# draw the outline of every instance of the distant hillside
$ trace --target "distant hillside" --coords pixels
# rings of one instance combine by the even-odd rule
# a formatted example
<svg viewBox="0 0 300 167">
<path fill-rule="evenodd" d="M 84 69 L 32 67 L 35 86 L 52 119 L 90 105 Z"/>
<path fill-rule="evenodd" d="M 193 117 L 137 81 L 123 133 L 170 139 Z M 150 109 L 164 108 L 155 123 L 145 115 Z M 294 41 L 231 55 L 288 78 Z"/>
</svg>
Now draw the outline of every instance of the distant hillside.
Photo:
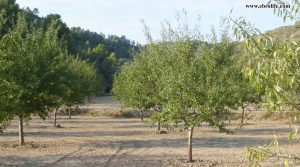
<svg viewBox="0 0 300 167">
<path fill-rule="evenodd" d="M 0 39 L 16 24 L 17 18 L 18 13 L 22 13 L 26 14 L 26 18 L 29 23 L 33 23 L 46 30 L 52 23 L 57 28 L 58 32 L 58 36 L 65 44 L 68 51 L 71 55 L 87 61 L 94 65 L 99 75 L 103 76 L 104 82 L 104 86 L 105 92 L 109 92 L 112 87 L 112 83 L 113 77 L 121 65 L 128 61 L 130 61 L 132 57 L 132 53 L 138 50 L 140 46 L 133 41 L 126 38 L 125 36 L 107 35 L 100 33 L 93 32 L 89 30 L 85 30 L 79 27 L 73 27 L 71 28 L 66 25 L 59 14 L 50 14 L 44 17 L 40 16 L 38 9 L 22 8 L 21 9 L 15 0 L 0 0 Z"/>
<path fill-rule="evenodd" d="M 296 25 L 286 26 L 280 27 L 270 31 L 267 31 L 266 34 L 270 35 L 273 39 L 275 41 L 291 40 L 296 41 L 300 41 L 300 21 L 299 21 L 294 24 Z"/>
</svg>

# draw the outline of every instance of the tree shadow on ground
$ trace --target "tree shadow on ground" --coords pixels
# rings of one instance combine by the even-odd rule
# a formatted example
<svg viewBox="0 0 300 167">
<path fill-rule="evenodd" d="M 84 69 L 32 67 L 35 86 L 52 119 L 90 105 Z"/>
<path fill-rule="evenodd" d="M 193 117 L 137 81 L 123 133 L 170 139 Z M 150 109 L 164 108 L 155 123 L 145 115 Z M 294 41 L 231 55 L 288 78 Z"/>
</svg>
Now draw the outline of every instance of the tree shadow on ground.
<svg viewBox="0 0 300 167">
<path fill-rule="evenodd" d="M 114 137 L 119 136 L 121 137 L 122 136 L 147 135 L 150 133 L 146 131 L 132 131 L 128 132 L 124 131 L 85 131 L 81 132 L 63 131 L 59 131 L 61 132 L 55 131 L 51 132 L 47 131 L 36 132 L 28 131 L 26 132 L 25 130 L 25 136 L 32 137 L 46 138 L 53 137 L 59 138 L 62 137 L 74 137 L 78 138 L 95 137 L 101 137 L 110 136 Z M 5 132 L 2 134 L 0 134 L 0 136 L 9 137 L 16 137 L 20 134 L 17 132 Z"/>
<path fill-rule="evenodd" d="M 149 140 L 129 140 L 113 141 L 113 142 L 108 140 L 99 142 L 91 142 L 87 145 L 90 145 L 94 147 L 111 147 L 112 145 L 117 146 L 115 145 L 120 145 L 125 148 L 154 148 L 158 147 L 162 148 L 166 147 L 175 148 L 186 148 L 187 144 L 187 138 L 173 139 L 169 139 L 163 138 L 165 139 Z M 204 138 L 195 137 L 197 138 L 193 138 L 193 147 L 196 148 L 244 148 L 247 146 L 252 146 L 265 144 L 269 142 L 271 141 L 269 139 L 253 138 L 246 137 L 240 138 L 234 138 L 218 137 L 210 138 L 202 137 Z"/>
<path fill-rule="evenodd" d="M 235 132 L 237 133 L 235 134 L 250 134 L 257 135 L 276 134 L 283 133 L 288 134 L 293 129 L 289 128 L 265 128 L 257 129 L 259 128 L 253 129 L 245 129 L 247 128 L 243 129 Z"/>
</svg>

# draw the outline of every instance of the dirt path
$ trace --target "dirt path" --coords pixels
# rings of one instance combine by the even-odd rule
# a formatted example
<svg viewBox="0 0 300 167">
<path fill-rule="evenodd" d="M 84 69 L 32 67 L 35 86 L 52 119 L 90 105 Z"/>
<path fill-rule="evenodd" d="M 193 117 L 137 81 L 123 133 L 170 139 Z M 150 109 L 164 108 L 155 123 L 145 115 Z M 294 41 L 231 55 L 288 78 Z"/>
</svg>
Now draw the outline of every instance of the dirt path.
<svg viewBox="0 0 300 167">
<path fill-rule="evenodd" d="M 0 137 L 0 166 L 21 166 L 30 167 L 34 166 L 55 167 L 80 167 L 84 166 L 101 167 L 151 167 L 168 166 L 172 167 L 193 166 L 197 166 L 240 167 L 247 166 L 247 162 L 243 156 L 246 147 L 249 146 L 261 145 L 269 142 L 276 132 L 278 138 L 286 137 L 289 132 L 289 122 L 279 121 L 248 122 L 249 124 L 242 131 L 238 131 L 234 134 L 230 135 L 218 132 L 218 130 L 207 127 L 195 128 L 193 144 L 194 145 L 193 152 L 196 162 L 192 164 L 184 163 L 184 161 L 187 157 L 186 142 L 187 144 L 186 132 L 174 132 L 170 131 L 166 134 L 155 134 L 155 127 L 150 127 L 140 122 L 139 118 L 113 118 L 89 116 L 75 116 L 71 119 L 67 119 L 67 116 L 59 116 L 58 122 L 63 128 L 52 128 L 52 120 L 41 121 L 39 118 L 33 118 L 29 125 L 25 125 L 25 140 L 27 144 L 21 147 L 17 146 L 18 140 L 18 130 L 17 121 L 13 121 L 6 131 Z M 294 154 L 300 155 L 300 144 L 288 144 L 287 145 Z M 234 129 L 238 126 L 234 123 L 229 128 Z"/>
<path fill-rule="evenodd" d="M 139 119 L 122 119 L 94 117 L 87 116 L 76 117 L 69 119 L 60 116 L 59 122 L 64 128 L 51 128 L 52 123 L 50 120 L 43 122 L 37 118 L 34 118 L 29 126 L 25 126 L 27 145 L 21 147 L 17 146 L 17 122 L 13 122 L 6 132 L 0 138 L 0 166 L 42 166 L 49 167 L 90 166 L 113 167 L 126 166 L 130 167 L 137 166 L 153 167 L 160 166 L 181 166 L 185 165 L 183 161 L 186 157 L 186 132 L 179 133 L 171 132 L 160 135 L 154 132 L 155 128 L 148 127 L 140 122 Z M 197 162 L 192 166 L 247 166 L 246 160 L 242 156 L 246 146 L 259 145 L 266 143 L 272 139 L 274 132 L 280 137 L 285 136 L 289 131 L 287 122 L 275 122 L 259 123 L 246 126 L 243 131 L 239 131 L 232 135 L 223 134 L 214 129 L 206 128 L 196 128 L 194 138 L 194 158 Z M 300 144 L 295 144 L 292 149 L 300 154 Z"/>
</svg>

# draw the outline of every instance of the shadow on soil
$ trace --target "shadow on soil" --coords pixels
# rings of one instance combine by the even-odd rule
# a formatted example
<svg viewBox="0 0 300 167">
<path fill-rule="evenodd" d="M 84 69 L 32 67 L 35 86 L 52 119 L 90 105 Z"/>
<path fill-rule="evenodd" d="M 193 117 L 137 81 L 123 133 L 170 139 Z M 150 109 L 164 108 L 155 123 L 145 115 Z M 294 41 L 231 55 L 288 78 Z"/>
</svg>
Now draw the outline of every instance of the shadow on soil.
<svg viewBox="0 0 300 167">
<path fill-rule="evenodd" d="M 161 156 L 155 156 L 147 157 L 140 155 L 126 155 L 126 157 L 120 158 L 118 157 L 117 161 L 113 160 L 114 161 L 108 161 L 112 156 L 104 155 L 83 155 L 85 156 L 71 155 L 67 156 L 61 155 L 55 156 L 41 156 L 31 157 L 9 156 L 0 156 L 0 167 L 31 167 L 35 166 L 46 167 L 54 167 L 65 166 L 63 167 L 72 166 L 88 166 L 115 167 L 119 167 L 121 163 L 123 167 L 124 166 L 144 166 L 146 161 L 147 167 L 157 167 L 163 164 Z"/>
</svg>

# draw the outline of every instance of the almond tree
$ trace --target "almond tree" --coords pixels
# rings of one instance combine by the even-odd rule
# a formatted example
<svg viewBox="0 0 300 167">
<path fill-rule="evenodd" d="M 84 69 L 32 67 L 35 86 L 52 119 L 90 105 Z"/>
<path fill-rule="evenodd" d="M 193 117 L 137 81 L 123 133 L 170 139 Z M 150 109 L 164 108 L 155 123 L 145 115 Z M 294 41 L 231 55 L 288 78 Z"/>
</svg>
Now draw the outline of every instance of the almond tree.
<svg viewBox="0 0 300 167">
<path fill-rule="evenodd" d="M 0 123 L 5 125 L 17 115 L 19 119 L 19 144 L 23 146 L 24 142 L 23 123 L 24 118 L 28 118 L 32 115 L 37 115 L 44 119 L 47 115 L 48 111 L 58 107 L 64 103 L 66 90 L 70 89 L 70 84 L 74 84 L 69 79 L 78 82 L 78 80 L 73 80 L 76 73 L 76 71 L 72 70 L 73 76 L 71 77 L 67 75 L 71 69 L 70 62 L 66 51 L 57 37 L 57 30 L 51 25 L 46 32 L 35 23 L 28 24 L 24 15 L 20 13 L 18 17 L 17 23 L 0 41 L 0 86 L 1 90 L 0 97 Z M 88 72 L 86 76 L 91 77 Z M 91 79 L 91 78 L 84 80 L 86 81 Z"/>
<path fill-rule="evenodd" d="M 194 128 L 206 124 L 212 127 L 216 127 L 220 129 L 225 130 L 221 117 L 228 107 L 233 107 L 237 104 L 234 97 L 235 91 L 232 86 L 235 82 L 235 77 L 231 67 L 233 64 L 232 57 L 234 54 L 234 46 L 225 38 L 219 42 L 215 41 L 211 46 L 203 45 L 195 46 L 194 42 L 186 40 L 181 41 L 177 41 L 171 45 L 168 56 L 170 60 L 165 64 L 166 68 L 164 75 L 161 77 L 162 89 L 161 94 L 165 96 L 166 102 L 163 106 L 163 111 L 156 117 L 165 122 L 175 126 L 182 123 L 185 129 L 188 129 L 188 161 L 192 163 L 192 140 Z"/>
<path fill-rule="evenodd" d="M 68 69 L 68 71 L 65 75 L 68 80 L 68 86 L 63 96 L 63 102 L 61 105 L 67 106 L 69 109 L 69 118 L 71 118 L 71 114 L 70 107 L 73 105 L 79 105 L 84 104 L 84 101 L 86 97 L 93 95 L 99 94 L 102 90 L 102 81 L 103 81 L 101 76 L 97 75 L 96 69 L 90 64 L 87 62 L 78 58 L 74 58 L 70 57 L 69 58 L 66 65 Z"/>
<path fill-rule="evenodd" d="M 125 103 L 132 103 L 129 99 L 133 96 L 139 102 L 148 102 L 146 103 L 136 103 L 142 106 L 149 103 L 151 107 L 156 104 L 161 105 L 161 111 L 150 118 L 153 120 L 161 122 L 166 126 L 170 126 L 178 127 L 179 124 L 183 124 L 184 129 L 188 129 L 188 161 L 192 163 L 192 140 L 194 128 L 206 124 L 221 129 L 225 129 L 221 118 L 219 117 L 226 111 L 228 107 L 234 107 L 237 103 L 233 86 L 237 81 L 233 58 L 235 47 L 226 36 L 226 33 L 221 40 L 212 39 L 210 44 L 205 43 L 200 41 L 195 32 L 190 30 L 187 25 L 181 24 L 177 27 L 173 28 L 168 22 L 163 28 L 162 41 L 155 42 L 151 40 L 149 46 L 157 46 L 151 52 L 147 52 L 148 47 L 141 51 L 149 54 L 143 57 L 135 57 L 132 63 L 125 67 L 117 77 L 116 82 L 117 86 L 126 85 L 126 90 L 122 87 L 115 87 L 115 93 L 117 89 L 124 90 L 119 92 L 119 96 L 121 94 Z"/>
<path fill-rule="evenodd" d="M 160 46 L 158 45 L 152 44 L 145 47 L 141 52 L 136 54 L 136 56 L 132 62 L 128 65 L 123 65 L 119 74 L 117 74 L 114 81 L 113 92 L 115 97 L 123 102 L 126 107 L 133 107 L 137 108 L 141 110 L 141 119 L 143 120 L 142 112 L 154 108 L 159 113 L 161 105 L 163 99 L 157 95 L 159 95 L 159 87 L 157 86 L 160 75 L 159 69 L 155 69 L 156 64 L 157 60 L 153 59 L 153 54 L 161 53 Z M 160 123 L 158 120 L 158 125 L 157 130 L 160 131 Z"/>
<path fill-rule="evenodd" d="M 250 105 L 254 105 L 259 104 L 260 100 L 261 102 L 262 93 L 260 93 L 256 92 L 256 91 L 251 84 L 250 80 L 244 75 L 243 70 L 244 65 L 248 63 L 244 61 L 249 61 L 249 57 L 247 57 L 244 55 L 239 55 L 239 56 L 235 58 L 236 66 L 235 66 L 237 74 L 236 73 L 237 80 L 238 82 L 234 84 L 234 88 L 236 93 L 235 96 L 236 94 L 237 107 L 240 107 L 242 110 L 241 117 L 240 128 L 242 128 L 244 124 L 245 114 L 245 109 Z"/>
<path fill-rule="evenodd" d="M 47 115 L 47 110 L 55 104 L 53 98 L 49 95 L 53 89 L 56 89 L 56 82 L 49 81 L 58 69 L 57 66 L 64 59 L 60 49 L 58 47 L 58 42 L 55 37 L 54 30 L 50 28 L 47 32 L 43 32 L 42 30 L 37 28 L 35 24 L 28 25 L 23 15 L 19 14 L 16 26 L 5 35 L 0 42 L 0 61 L 1 65 L 0 73 L 1 101 L 3 104 L 0 109 L 1 113 L 6 113 L 4 117 L 12 119 L 15 115 L 19 117 L 19 144 L 24 145 L 23 123 L 24 117 L 30 117 L 31 114 L 36 114 L 43 118 Z"/>
</svg>

